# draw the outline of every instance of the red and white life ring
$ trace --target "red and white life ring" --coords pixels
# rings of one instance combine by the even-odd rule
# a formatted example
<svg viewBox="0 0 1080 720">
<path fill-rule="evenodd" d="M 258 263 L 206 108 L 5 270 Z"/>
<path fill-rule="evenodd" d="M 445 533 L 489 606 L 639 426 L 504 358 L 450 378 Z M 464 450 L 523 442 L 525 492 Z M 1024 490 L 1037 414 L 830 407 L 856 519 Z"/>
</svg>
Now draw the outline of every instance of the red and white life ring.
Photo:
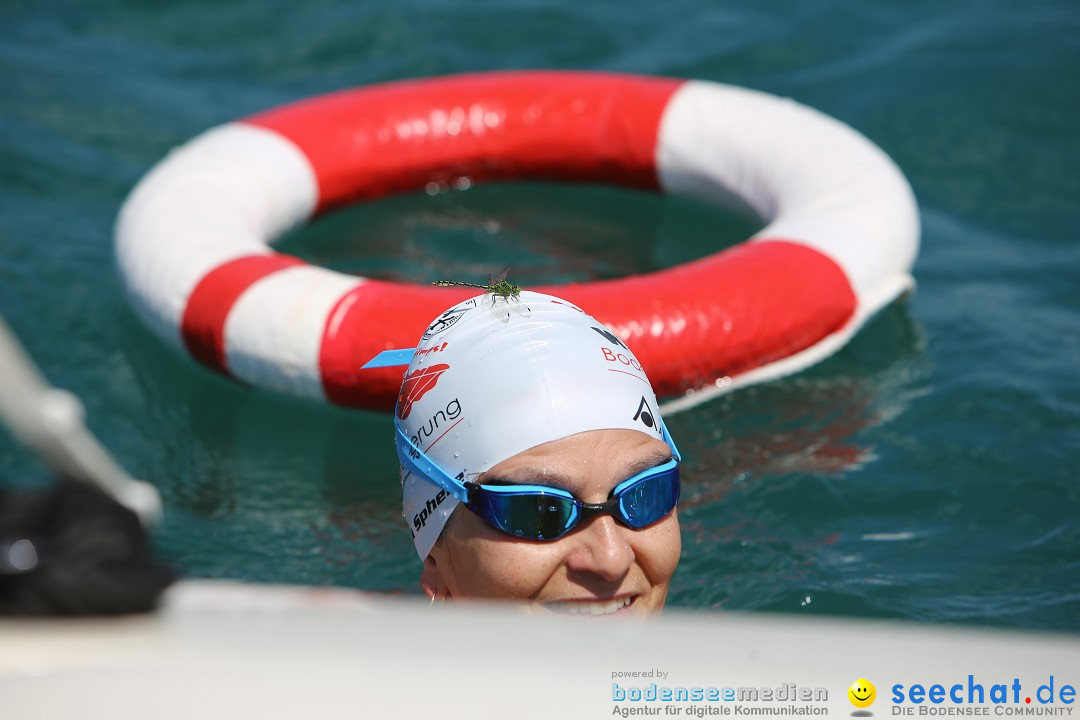
<svg viewBox="0 0 1080 720">
<path fill-rule="evenodd" d="M 203 363 L 252 385 L 356 407 L 391 408 L 400 385 L 400 367 L 357 372 L 363 363 L 384 349 L 412 347 L 434 315 L 473 292 L 387 282 L 337 273 L 270 250 L 269 242 L 291 228 L 335 207 L 458 180 L 540 179 L 615 184 L 746 206 L 768 224 L 747 242 L 675 268 L 616 280 L 534 289 L 570 299 L 606 324 L 631 345 L 661 396 L 695 392 L 674 405 L 693 403 L 733 387 L 799 370 L 837 351 L 868 317 L 914 286 L 909 273 L 918 249 L 918 216 L 910 186 L 884 152 L 846 125 L 790 100 L 716 83 L 597 73 L 539 71 L 490 73 L 391 83 L 316 97 L 211 129 L 171 153 L 138 184 L 120 212 L 116 234 L 119 266 L 138 312 L 159 334 Z"/>
</svg>

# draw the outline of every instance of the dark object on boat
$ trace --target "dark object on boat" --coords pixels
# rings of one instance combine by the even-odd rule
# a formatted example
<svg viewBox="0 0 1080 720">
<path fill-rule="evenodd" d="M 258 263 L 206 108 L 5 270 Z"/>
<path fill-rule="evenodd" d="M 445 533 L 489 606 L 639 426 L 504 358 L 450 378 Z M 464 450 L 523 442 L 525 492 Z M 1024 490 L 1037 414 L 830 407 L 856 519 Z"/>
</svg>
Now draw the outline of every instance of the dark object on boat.
<svg viewBox="0 0 1080 720">
<path fill-rule="evenodd" d="M 177 578 L 171 569 L 154 561 L 148 545 L 148 536 L 136 515 L 98 489 L 85 483 L 63 478 L 42 491 L 13 493 L 0 488 L 0 615 L 44 616 L 49 615 L 111 615 L 154 611 L 162 592 Z"/>
</svg>

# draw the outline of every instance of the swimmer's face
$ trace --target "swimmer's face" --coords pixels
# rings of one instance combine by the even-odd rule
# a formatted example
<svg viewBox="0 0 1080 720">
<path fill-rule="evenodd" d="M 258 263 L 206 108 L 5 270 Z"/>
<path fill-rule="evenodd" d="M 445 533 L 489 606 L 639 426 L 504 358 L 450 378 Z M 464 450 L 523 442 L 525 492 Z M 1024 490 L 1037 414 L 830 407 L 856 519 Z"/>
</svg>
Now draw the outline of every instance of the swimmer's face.
<svg viewBox="0 0 1080 720">
<path fill-rule="evenodd" d="M 676 511 L 640 531 L 623 526 L 610 516 L 593 517 L 559 540 L 544 542 L 517 539 L 497 530 L 463 506 L 456 510 L 425 563 L 421 583 L 427 595 L 439 598 L 488 598 L 526 601 L 538 612 L 587 614 L 599 617 L 651 614 L 662 610 L 682 548 Z M 540 445 L 497 464 L 475 482 L 495 477 L 503 481 L 561 487 L 585 502 L 604 502 L 617 484 L 643 470 L 661 464 L 672 456 L 665 442 L 635 430 L 594 430 Z"/>
</svg>

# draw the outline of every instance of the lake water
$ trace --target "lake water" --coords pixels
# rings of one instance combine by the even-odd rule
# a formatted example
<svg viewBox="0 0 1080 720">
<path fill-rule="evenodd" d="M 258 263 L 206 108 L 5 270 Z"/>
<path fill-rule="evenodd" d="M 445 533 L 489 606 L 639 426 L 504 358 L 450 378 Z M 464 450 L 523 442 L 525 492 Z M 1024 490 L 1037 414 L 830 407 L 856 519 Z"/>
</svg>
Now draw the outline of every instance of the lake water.
<svg viewBox="0 0 1080 720">
<path fill-rule="evenodd" d="M 388 416 L 321 406 L 240 388 L 173 353 L 136 321 L 114 269 L 111 226 L 133 183 L 171 148 L 210 126 L 313 94 L 381 81 L 493 68 L 583 68 L 688 77 L 738 84 L 794 98 L 849 123 L 879 144 L 907 173 L 921 205 L 924 241 L 915 272 L 920 288 L 907 303 L 889 308 L 832 359 L 791 378 L 731 394 L 669 419 L 687 462 L 682 513 L 685 551 L 670 597 L 671 606 L 879 617 L 1080 631 L 1080 169 L 1080 7 L 1073 1 L 734 3 L 408 0 L 391 3 L 258 0 L 141 3 L 128 0 L 4 0 L 0 19 L 0 309 L 52 381 L 82 396 L 92 428 L 128 469 L 161 488 L 168 515 L 155 540 L 160 555 L 188 575 L 350 587 L 418 595 L 419 566 L 403 523 Z M 340 270 L 415 281 L 474 275 L 510 261 L 522 284 L 612 277 L 666 267 L 738 241 L 756 228 L 751 221 L 684 201 L 609 189 L 521 183 L 396 198 L 332 215 L 287 242 L 287 250 Z M 0 472 L 10 484 L 40 483 L 46 474 L 31 455 L 0 433 Z"/>
</svg>

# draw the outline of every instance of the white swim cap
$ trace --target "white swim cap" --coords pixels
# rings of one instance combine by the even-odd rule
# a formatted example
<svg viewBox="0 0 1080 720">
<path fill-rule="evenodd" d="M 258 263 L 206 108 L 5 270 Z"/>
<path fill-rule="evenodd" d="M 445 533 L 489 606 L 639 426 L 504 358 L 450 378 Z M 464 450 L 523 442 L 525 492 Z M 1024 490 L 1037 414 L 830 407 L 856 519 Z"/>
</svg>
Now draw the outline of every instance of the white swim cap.
<svg viewBox="0 0 1080 720">
<path fill-rule="evenodd" d="M 636 357 L 617 336 L 573 304 L 552 296 L 523 290 L 518 299 L 480 295 L 450 308 L 433 321 L 424 334 L 405 375 L 395 411 L 395 423 L 410 441 L 451 476 L 467 481 L 509 457 L 542 444 L 586 431 L 604 429 L 633 429 L 663 439 L 655 394 Z M 403 513 L 421 560 L 427 557 L 459 500 L 427 479 L 402 467 Z"/>
</svg>

